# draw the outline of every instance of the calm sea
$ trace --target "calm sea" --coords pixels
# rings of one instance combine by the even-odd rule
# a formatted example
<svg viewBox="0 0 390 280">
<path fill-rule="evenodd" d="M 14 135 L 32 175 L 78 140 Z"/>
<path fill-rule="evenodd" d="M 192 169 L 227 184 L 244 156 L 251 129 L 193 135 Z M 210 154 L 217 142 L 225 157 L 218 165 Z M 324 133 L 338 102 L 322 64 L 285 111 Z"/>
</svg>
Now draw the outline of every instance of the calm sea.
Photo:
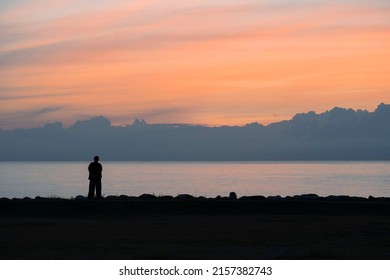
<svg viewBox="0 0 390 280">
<path fill-rule="evenodd" d="M 127 195 L 136 196 L 146 193 L 158 195 L 167 195 L 190 194 L 196 196 L 214 197 L 218 195 L 226 196 L 232 191 L 236 192 L 238 196 L 251 195 L 279 195 L 284 196 L 309 193 L 315 193 L 322 196 L 333 195 L 345 195 L 366 197 L 370 195 L 380 197 L 385 196 L 390 198 L 390 162 L 107 162 L 103 162 L 103 195 Z M 68 198 L 87 194 L 88 184 L 88 176 L 87 167 L 90 162 L 0 162 L 0 197 L 17 198 L 41 196 L 46 197 L 54 196 Z"/>
</svg>

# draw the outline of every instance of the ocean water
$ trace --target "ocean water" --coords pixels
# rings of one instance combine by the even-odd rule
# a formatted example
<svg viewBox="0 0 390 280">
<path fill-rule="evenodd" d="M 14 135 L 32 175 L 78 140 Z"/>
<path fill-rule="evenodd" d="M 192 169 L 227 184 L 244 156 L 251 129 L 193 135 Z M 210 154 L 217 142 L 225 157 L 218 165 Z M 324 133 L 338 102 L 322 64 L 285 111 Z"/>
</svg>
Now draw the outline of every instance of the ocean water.
<svg viewBox="0 0 390 280">
<path fill-rule="evenodd" d="M 335 195 L 390 197 L 390 162 L 238 162 L 103 162 L 103 189 L 102 193 L 106 196 L 111 195 L 122 195 L 138 196 L 144 193 L 159 195 L 167 195 L 190 194 L 196 196 L 214 197 L 218 195 L 226 196 L 232 191 L 236 192 L 238 196 L 251 195 L 279 195 L 284 196 L 309 193 L 315 193 L 322 196 Z M 42 196 L 47 198 L 52 196 L 67 198 L 74 197 L 78 195 L 87 195 L 88 187 L 88 173 L 87 169 L 89 162 L 0 162 L 0 197 L 17 198 Z"/>
</svg>

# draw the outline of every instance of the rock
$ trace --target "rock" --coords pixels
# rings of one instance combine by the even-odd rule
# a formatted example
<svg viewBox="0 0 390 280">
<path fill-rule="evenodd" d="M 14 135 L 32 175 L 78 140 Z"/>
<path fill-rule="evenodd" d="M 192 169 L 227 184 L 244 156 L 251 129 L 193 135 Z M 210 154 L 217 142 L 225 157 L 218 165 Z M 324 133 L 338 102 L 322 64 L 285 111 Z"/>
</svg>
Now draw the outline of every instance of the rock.
<svg viewBox="0 0 390 280">
<path fill-rule="evenodd" d="M 370 195 L 368 199 L 371 200 L 386 201 L 390 201 L 390 197 L 374 197 Z"/>
<path fill-rule="evenodd" d="M 316 194 L 303 194 L 301 195 L 295 195 L 293 198 L 297 200 L 318 200 L 320 197 Z"/>
<path fill-rule="evenodd" d="M 268 195 L 267 200 L 278 201 L 283 200 L 283 198 L 279 195 L 275 195 L 277 196 L 269 196 Z"/>
<path fill-rule="evenodd" d="M 131 200 L 132 198 L 130 196 L 124 195 L 120 195 L 118 198 L 118 200 Z"/>
<path fill-rule="evenodd" d="M 117 200 L 120 198 L 118 196 L 110 195 L 106 197 L 105 196 L 105 200 Z"/>
<path fill-rule="evenodd" d="M 255 195 L 257 196 L 244 196 L 238 199 L 241 200 L 264 200 L 266 199 L 265 196 L 259 195 Z"/>
<path fill-rule="evenodd" d="M 77 195 L 74 199 L 75 200 L 87 200 L 87 197 L 81 195 Z"/>
<path fill-rule="evenodd" d="M 365 200 L 365 198 L 353 197 L 352 197 L 345 195 L 332 195 L 327 197 L 326 196 L 325 200 L 332 201 L 352 201 L 361 200 Z"/>
<path fill-rule="evenodd" d="M 230 192 L 229 194 L 229 198 L 232 200 L 237 200 L 237 194 L 234 192 Z"/>
<path fill-rule="evenodd" d="M 139 196 L 140 199 L 147 200 L 154 200 L 158 198 L 154 195 L 150 194 L 141 194 L 143 195 Z"/>
<path fill-rule="evenodd" d="M 174 197 L 169 195 L 163 195 L 165 196 L 160 196 L 157 198 L 165 200 L 170 200 L 174 199 Z"/>
<path fill-rule="evenodd" d="M 355 196 L 351 197 L 353 199 L 351 200 L 358 201 L 363 201 L 367 200 L 367 198 Z"/>
<path fill-rule="evenodd" d="M 176 195 L 176 199 L 181 199 L 181 200 L 185 199 L 186 200 L 190 200 L 194 199 L 194 196 L 187 194 L 181 194 L 177 196 Z"/>
<path fill-rule="evenodd" d="M 223 197 L 219 195 L 214 199 L 217 200 L 226 200 L 224 201 L 228 200 L 232 200 L 228 197 Z"/>
</svg>

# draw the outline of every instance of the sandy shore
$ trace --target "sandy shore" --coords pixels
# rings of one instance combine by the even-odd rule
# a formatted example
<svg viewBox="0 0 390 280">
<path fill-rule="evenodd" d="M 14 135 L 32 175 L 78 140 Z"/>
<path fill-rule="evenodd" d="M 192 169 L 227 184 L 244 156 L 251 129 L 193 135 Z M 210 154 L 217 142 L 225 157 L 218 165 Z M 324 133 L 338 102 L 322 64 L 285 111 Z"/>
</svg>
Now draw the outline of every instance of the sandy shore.
<svg viewBox="0 0 390 280">
<path fill-rule="evenodd" d="M 390 237 L 390 202 L 386 199 L 347 200 L 295 199 L 272 200 L 266 199 L 221 200 L 213 199 L 152 199 L 115 199 L 99 201 L 51 199 L 0 200 L 0 259 L 390 259 Z"/>
</svg>

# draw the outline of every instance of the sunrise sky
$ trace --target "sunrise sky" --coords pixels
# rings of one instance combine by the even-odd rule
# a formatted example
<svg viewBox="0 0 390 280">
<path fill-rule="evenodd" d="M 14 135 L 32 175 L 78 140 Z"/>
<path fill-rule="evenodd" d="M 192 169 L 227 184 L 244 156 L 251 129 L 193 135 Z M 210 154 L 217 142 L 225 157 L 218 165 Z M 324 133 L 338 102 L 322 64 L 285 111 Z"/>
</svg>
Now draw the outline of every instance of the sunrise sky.
<svg viewBox="0 0 390 280">
<path fill-rule="evenodd" d="M 390 103 L 390 1 L 360 0 L 352 1 L 232 0 L 210 1 L 154 0 L 131 1 L 119 0 L 1 0 L 0 5 L 0 129 L 39 127 L 48 122 L 61 121 L 68 127 L 76 121 L 104 114 L 115 125 L 131 124 L 134 118 L 143 118 L 149 123 L 186 123 L 212 125 L 242 125 L 252 122 L 265 124 L 290 118 L 295 114 L 312 110 L 322 112 L 335 106 L 373 110 L 381 102 Z"/>
</svg>

